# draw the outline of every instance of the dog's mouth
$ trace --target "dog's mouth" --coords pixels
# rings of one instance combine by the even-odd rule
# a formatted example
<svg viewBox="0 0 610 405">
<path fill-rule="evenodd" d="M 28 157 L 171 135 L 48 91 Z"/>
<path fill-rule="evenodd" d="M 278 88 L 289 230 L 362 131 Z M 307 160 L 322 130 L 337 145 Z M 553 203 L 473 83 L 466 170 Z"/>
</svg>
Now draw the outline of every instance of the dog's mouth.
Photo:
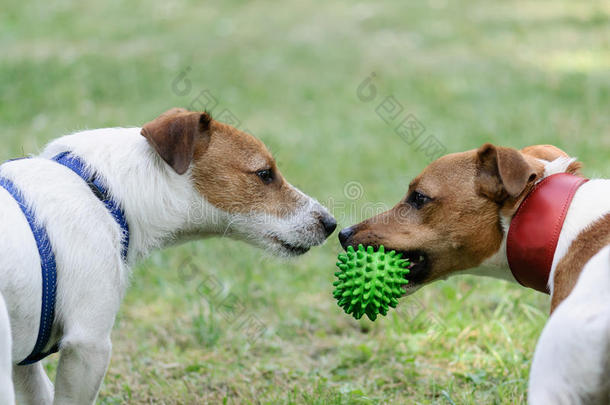
<svg viewBox="0 0 610 405">
<path fill-rule="evenodd" d="M 423 285 L 429 274 L 431 269 L 429 256 L 425 251 L 417 249 L 418 250 L 407 250 L 395 249 L 391 247 L 385 247 L 385 251 L 389 251 L 393 250 L 401 254 L 403 259 L 407 259 L 410 263 L 408 267 L 410 271 L 406 278 L 410 282 L 403 287 L 406 293 L 409 294 L 413 293 Z M 378 250 L 379 246 L 377 245 L 372 245 L 375 250 Z"/>
<path fill-rule="evenodd" d="M 410 281 L 405 287 L 407 291 L 422 283 L 428 276 L 430 268 L 430 262 L 428 254 L 421 250 L 411 250 L 403 251 L 394 249 L 410 262 L 409 268 L 410 272 L 406 278 Z M 386 248 L 387 251 L 392 249 Z"/>
<path fill-rule="evenodd" d="M 270 239 L 282 248 L 285 253 L 290 256 L 297 256 L 302 255 L 306 253 L 310 250 L 310 247 L 299 246 L 285 241 L 275 236 L 271 236 Z"/>
</svg>

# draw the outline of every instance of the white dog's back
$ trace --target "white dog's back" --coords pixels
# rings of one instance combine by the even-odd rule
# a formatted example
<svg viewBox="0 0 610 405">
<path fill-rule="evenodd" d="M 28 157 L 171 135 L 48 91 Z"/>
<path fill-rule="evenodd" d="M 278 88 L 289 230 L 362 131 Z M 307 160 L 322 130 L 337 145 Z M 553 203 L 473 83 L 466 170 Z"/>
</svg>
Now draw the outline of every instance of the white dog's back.
<svg viewBox="0 0 610 405">
<path fill-rule="evenodd" d="M 607 246 L 594 256 L 585 266 L 573 291 L 557 308 L 548 321 L 538 342 L 531 370 L 529 402 L 535 405 L 559 405 L 592 404 L 607 405 L 610 401 L 610 380 L 608 374 L 610 367 L 610 246 Z"/>
</svg>

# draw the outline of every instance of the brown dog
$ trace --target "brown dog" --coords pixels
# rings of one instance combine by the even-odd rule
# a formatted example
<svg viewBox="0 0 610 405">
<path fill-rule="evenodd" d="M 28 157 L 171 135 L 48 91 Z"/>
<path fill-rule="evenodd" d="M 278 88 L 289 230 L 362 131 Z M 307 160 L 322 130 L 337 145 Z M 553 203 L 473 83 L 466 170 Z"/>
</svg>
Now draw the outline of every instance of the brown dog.
<svg viewBox="0 0 610 405">
<path fill-rule="evenodd" d="M 581 164 L 556 147 L 548 145 L 531 146 L 520 150 L 486 144 L 477 149 L 448 155 L 433 162 L 411 182 L 406 196 L 389 211 L 342 230 L 338 237 L 344 248 L 360 244 L 396 250 L 414 262 L 405 294 L 411 294 L 427 283 L 459 273 L 486 275 L 514 281 L 551 294 L 553 314 L 538 344 L 530 379 L 530 404 L 569 404 L 610 403 L 610 389 L 607 376 L 610 365 L 610 248 L 603 248 L 610 244 L 610 180 L 586 180 L 579 173 Z"/>
</svg>

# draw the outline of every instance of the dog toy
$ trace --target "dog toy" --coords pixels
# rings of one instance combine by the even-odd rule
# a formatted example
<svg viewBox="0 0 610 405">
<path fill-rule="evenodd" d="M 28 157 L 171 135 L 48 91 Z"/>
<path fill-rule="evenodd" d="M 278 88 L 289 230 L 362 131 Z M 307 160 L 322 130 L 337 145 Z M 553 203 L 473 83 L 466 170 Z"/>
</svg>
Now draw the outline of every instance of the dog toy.
<svg viewBox="0 0 610 405">
<path fill-rule="evenodd" d="M 334 274 L 339 279 L 333 283 L 335 287 L 333 295 L 338 301 L 338 305 L 342 307 L 346 313 L 351 314 L 358 320 L 365 313 L 370 320 L 374 321 L 379 313 L 385 316 L 388 311 L 389 307 L 396 308 L 399 299 L 403 294 L 403 286 L 409 282 L 404 278 L 409 272 L 410 261 L 401 258 L 402 254 L 391 251 L 387 253 L 382 245 L 376 253 L 371 245 L 366 248 L 359 244 L 357 251 L 350 245 L 345 253 L 339 254 L 337 266 L 341 270 Z"/>
</svg>

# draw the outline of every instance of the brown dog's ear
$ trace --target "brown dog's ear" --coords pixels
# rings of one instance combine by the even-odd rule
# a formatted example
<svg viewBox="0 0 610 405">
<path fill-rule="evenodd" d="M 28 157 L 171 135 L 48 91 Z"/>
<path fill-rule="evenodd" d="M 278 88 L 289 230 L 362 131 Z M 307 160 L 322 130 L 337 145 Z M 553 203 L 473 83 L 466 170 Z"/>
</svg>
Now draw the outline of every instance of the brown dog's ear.
<svg viewBox="0 0 610 405">
<path fill-rule="evenodd" d="M 180 175 L 184 174 L 188 169 L 192 161 L 194 154 L 196 141 L 205 135 L 209 128 L 212 120 L 208 113 L 190 112 L 186 110 L 178 108 L 173 108 L 142 127 L 141 134 L 146 138 L 163 160 L 175 170 Z"/>
<path fill-rule="evenodd" d="M 513 148 L 497 147 L 488 143 L 480 147 L 477 152 L 477 162 L 479 173 L 477 182 L 480 193 L 501 203 L 509 197 L 513 198 L 519 196 L 525 189 L 527 185 L 535 180 L 537 176 L 534 168 L 529 165 L 520 152 Z"/>
</svg>

